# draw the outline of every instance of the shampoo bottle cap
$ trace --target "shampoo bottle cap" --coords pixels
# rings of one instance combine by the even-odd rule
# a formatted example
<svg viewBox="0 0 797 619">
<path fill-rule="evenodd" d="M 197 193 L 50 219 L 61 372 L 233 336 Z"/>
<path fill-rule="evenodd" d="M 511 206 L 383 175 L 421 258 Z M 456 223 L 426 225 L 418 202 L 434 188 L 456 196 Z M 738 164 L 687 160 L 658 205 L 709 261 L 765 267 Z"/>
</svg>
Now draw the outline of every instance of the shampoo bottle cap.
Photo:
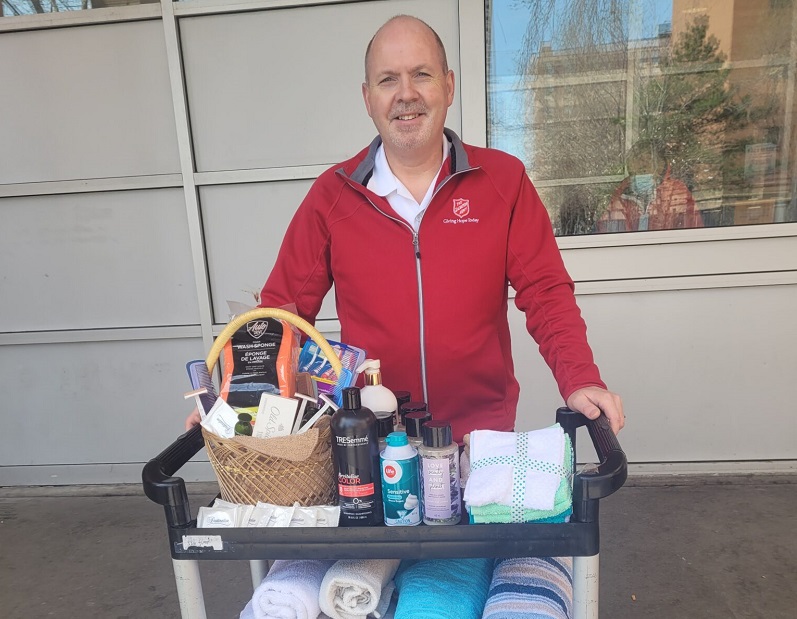
<svg viewBox="0 0 797 619">
<path fill-rule="evenodd" d="M 361 408 L 361 404 L 360 389 L 357 387 L 351 387 L 343 389 L 343 396 L 342 400 L 344 409 L 351 410 L 356 410 Z"/>
<path fill-rule="evenodd" d="M 409 391 L 394 391 L 393 393 L 397 400 L 398 411 L 402 405 L 411 401 L 411 395 Z"/>
<path fill-rule="evenodd" d="M 413 402 L 407 402 L 399 406 L 399 412 L 401 419 L 402 424 L 406 425 L 405 417 L 408 413 L 415 412 L 422 412 L 427 410 L 426 403 L 418 401 Z"/>
<path fill-rule="evenodd" d="M 386 443 L 388 446 L 397 447 L 408 445 L 408 440 L 406 432 L 393 432 L 388 435 L 386 439 Z"/>
<path fill-rule="evenodd" d="M 377 420 L 377 429 L 378 437 L 380 438 L 389 436 L 394 430 L 393 417 L 392 413 L 386 412 L 377 412 L 375 413 Z"/>
<path fill-rule="evenodd" d="M 425 411 L 408 412 L 404 417 L 405 421 L 406 431 L 409 437 L 422 438 L 421 430 L 425 423 L 429 422 L 432 417 L 430 413 Z"/>
<path fill-rule="evenodd" d="M 429 447 L 447 447 L 453 442 L 451 426 L 450 423 L 441 421 L 429 421 L 422 427 L 423 437 L 423 445 Z"/>
</svg>

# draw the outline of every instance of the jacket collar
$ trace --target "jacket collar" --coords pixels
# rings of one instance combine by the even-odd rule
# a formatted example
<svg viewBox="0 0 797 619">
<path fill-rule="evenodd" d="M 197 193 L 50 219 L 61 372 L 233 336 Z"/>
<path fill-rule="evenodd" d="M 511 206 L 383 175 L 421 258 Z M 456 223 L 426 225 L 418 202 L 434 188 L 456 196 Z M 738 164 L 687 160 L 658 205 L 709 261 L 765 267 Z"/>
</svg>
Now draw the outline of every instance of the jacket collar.
<svg viewBox="0 0 797 619">
<path fill-rule="evenodd" d="M 377 136 L 369 146 L 364 158 L 357 166 L 351 175 L 347 175 L 344 168 L 340 168 L 338 172 L 347 177 L 354 182 L 361 185 L 367 185 L 368 180 L 373 173 L 377 151 L 382 141 L 381 137 Z M 449 155 L 451 159 L 451 167 L 450 174 L 455 174 L 470 168 L 468 158 L 462 142 L 455 132 L 447 128 L 444 128 L 444 135 L 450 141 L 451 146 Z"/>
</svg>

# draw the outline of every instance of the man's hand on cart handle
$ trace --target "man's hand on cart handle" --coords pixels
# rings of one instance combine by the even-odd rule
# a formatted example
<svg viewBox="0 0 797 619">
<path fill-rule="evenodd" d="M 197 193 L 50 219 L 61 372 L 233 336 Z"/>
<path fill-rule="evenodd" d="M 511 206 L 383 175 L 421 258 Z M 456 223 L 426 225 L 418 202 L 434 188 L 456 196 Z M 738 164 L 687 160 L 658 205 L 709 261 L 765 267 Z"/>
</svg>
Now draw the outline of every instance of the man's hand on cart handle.
<svg viewBox="0 0 797 619">
<path fill-rule="evenodd" d="M 625 424 L 625 417 L 621 397 L 614 393 L 596 386 L 590 386 L 576 390 L 567 399 L 567 405 L 570 409 L 581 413 L 590 419 L 596 419 L 603 412 L 606 416 L 614 433 L 618 434 Z"/>
<path fill-rule="evenodd" d="M 185 423 L 185 427 L 186 431 L 191 430 L 195 426 L 199 424 L 201 420 L 200 413 L 196 407 L 191 414 L 187 417 Z"/>
</svg>

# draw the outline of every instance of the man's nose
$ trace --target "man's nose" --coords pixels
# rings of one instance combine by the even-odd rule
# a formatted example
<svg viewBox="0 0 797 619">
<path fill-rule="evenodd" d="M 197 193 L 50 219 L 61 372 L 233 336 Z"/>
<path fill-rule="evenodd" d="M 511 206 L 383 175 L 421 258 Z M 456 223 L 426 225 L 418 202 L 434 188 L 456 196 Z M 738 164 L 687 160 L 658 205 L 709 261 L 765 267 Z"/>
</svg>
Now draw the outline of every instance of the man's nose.
<svg viewBox="0 0 797 619">
<path fill-rule="evenodd" d="M 408 77 L 402 77 L 399 83 L 398 99 L 402 101 L 411 101 L 417 99 L 419 95 L 414 83 L 411 77 L 407 76 Z"/>
</svg>

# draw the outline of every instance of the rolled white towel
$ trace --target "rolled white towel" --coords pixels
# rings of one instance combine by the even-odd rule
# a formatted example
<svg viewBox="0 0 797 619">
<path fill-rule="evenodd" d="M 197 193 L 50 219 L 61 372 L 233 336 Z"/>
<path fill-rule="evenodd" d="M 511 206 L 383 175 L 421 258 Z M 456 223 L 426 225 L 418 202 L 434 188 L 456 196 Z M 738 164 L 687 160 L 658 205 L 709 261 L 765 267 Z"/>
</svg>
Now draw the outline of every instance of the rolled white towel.
<svg viewBox="0 0 797 619">
<path fill-rule="evenodd" d="M 392 580 L 399 565 L 399 560 L 386 559 L 382 560 L 339 560 L 327 572 L 322 581 L 319 600 L 321 610 L 333 619 L 363 619 L 377 608 L 384 588 Z"/>
<path fill-rule="evenodd" d="M 316 619 L 320 613 L 319 594 L 324 576 L 334 562 L 330 560 L 276 560 L 267 575 L 255 591 L 252 599 L 240 615 L 240 619 Z"/>
</svg>

